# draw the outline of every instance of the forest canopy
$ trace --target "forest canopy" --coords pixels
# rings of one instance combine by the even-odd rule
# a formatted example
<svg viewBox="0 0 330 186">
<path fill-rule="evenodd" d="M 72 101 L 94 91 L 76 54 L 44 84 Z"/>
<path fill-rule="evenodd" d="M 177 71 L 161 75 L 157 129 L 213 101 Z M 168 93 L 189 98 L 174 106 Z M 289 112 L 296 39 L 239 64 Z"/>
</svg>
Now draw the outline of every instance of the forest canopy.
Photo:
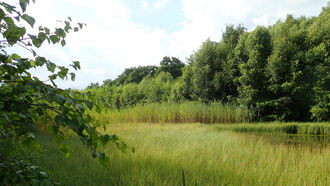
<svg viewBox="0 0 330 186">
<path fill-rule="evenodd" d="M 188 58 L 185 65 L 177 58 L 164 57 L 159 67 L 153 66 L 143 66 L 126 69 L 116 80 L 105 80 L 103 85 L 91 86 L 87 88 L 96 94 L 99 102 L 106 107 L 118 109 L 151 102 L 180 102 L 188 100 L 193 100 L 205 102 L 218 101 L 226 103 L 230 102 L 253 112 L 254 120 L 263 121 L 271 121 L 275 120 L 286 121 L 306 121 L 310 120 L 325 121 L 330 119 L 330 59 L 329 55 L 330 47 L 330 7 L 328 4 L 317 17 L 300 17 L 296 18 L 291 15 L 273 25 L 267 27 L 259 26 L 249 32 L 243 25 L 227 25 L 221 40 L 217 42 L 209 40 L 204 41 L 198 50 Z"/>
</svg>

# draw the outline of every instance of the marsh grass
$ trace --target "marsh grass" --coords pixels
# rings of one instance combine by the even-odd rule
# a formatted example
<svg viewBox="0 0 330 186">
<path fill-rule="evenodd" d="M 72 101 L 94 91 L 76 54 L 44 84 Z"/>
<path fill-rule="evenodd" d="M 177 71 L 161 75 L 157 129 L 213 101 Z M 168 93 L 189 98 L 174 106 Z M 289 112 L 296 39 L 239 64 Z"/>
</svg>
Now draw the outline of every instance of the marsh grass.
<svg viewBox="0 0 330 186">
<path fill-rule="evenodd" d="M 109 123 L 178 123 L 238 123 L 247 122 L 251 121 L 252 116 L 249 112 L 240 107 L 236 106 L 232 104 L 226 104 L 219 102 L 212 102 L 207 104 L 205 103 L 190 101 L 191 102 L 175 103 L 171 102 L 157 103 L 142 104 L 127 108 L 121 109 L 102 109 L 101 113 L 97 114 L 95 111 L 91 111 L 92 115 L 94 115 L 98 121 Z"/>
<path fill-rule="evenodd" d="M 107 132 L 117 134 L 128 144 L 136 148 L 136 153 L 121 153 L 113 145 L 108 145 L 102 148 L 110 154 L 111 163 L 109 167 L 103 167 L 95 160 L 91 159 L 88 152 L 79 142 L 78 138 L 72 137 L 72 143 L 75 150 L 71 157 L 67 159 L 58 152 L 50 136 L 44 135 L 39 136 L 39 141 L 49 149 L 41 155 L 39 164 L 47 170 L 51 170 L 54 177 L 65 185 L 184 185 L 211 185 L 320 185 L 330 185 L 330 151 L 328 147 L 315 151 L 303 146 L 295 147 L 282 144 L 271 144 L 259 138 L 251 137 L 229 131 L 219 130 L 222 125 L 186 124 L 111 124 Z"/>
<path fill-rule="evenodd" d="M 223 130 L 239 132 L 244 133 L 283 133 L 288 134 L 309 135 L 326 136 L 330 136 L 330 124 L 328 123 L 266 123 L 268 124 L 262 123 L 249 123 L 251 124 L 246 123 L 245 124 L 227 125 L 219 125 L 216 127 L 220 130 Z"/>
<path fill-rule="evenodd" d="M 275 144 L 275 145 L 279 144 L 284 145 L 296 147 L 298 148 L 304 146 L 302 147 L 310 148 L 311 151 L 316 151 L 321 150 L 330 146 L 330 136 L 325 136 L 305 135 L 298 135 L 288 134 L 268 133 L 245 133 L 241 135 L 243 135 L 247 138 L 251 137 L 256 139 L 260 139 L 271 144 Z"/>
</svg>

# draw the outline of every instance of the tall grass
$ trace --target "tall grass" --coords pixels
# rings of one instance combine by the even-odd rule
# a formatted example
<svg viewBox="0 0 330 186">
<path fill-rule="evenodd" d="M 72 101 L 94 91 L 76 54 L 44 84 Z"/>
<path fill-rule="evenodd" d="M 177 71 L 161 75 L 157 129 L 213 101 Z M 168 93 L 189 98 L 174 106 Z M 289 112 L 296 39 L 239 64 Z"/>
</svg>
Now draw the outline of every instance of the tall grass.
<svg viewBox="0 0 330 186">
<path fill-rule="evenodd" d="M 40 141 L 48 149 L 39 160 L 40 165 L 46 170 L 51 170 L 51 175 L 64 184 L 72 186 L 77 185 L 81 186 L 86 185 L 135 185 L 201 185 L 205 186 L 212 185 L 285 185 L 291 186 L 314 185 L 330 185 L 330 147 L 315 150 L 302 146 L 296 147 L 279 144 L 274 145 L 252 136 L 217 130 L 218 125 L 187 124 L 183 125 L 145 124 L 112 124 L 108 130 L 117 134 L 128 144 L 136 148 L 136 153 L 122 153 L 112 145 L 106 146 L 102 149 L 110 154 L 110 167 L 103 167 L 96 161 L 91 159 L 89 153 L 79 142 L 78 138 L 72 137 L 72 143 L 75 150 L 68 160 L 56 150 L 56 146 L 48 135 L 40 136 Z"/>
<path fill-rule="evenodd" d="M 267 124 L 249 124 L 227 125 L 220 125 L 216 127 L 220 130 L 228 130 L 237 132 L 248 133 L 250 132 L 255 133 L 260 133 L 264 132 L 269 133 L 281 133 L 292 134 L 313 135 L 325 135 L 330 136 L 330 124 L 328 123 L 269 123 Z"/>
<path fill-rule="evenodd" d="M 175 123 L 235 123 L 248 122 L 252 119 L 249 111 L 243 109 L 237 106 L 230 104 L 224 104 L 219 102 L 203 103 L 190 101 L 192 102 L 174 103 L 169 102 L 161 103 L 153 103 L 137 105 L 133 107 L 117 110 L 119 109 L 102 109 L 102 112 L 98 114 L 92 111 L 92 113 L 98 121 L 102 121 L 106 123 Z"/>
</svg>

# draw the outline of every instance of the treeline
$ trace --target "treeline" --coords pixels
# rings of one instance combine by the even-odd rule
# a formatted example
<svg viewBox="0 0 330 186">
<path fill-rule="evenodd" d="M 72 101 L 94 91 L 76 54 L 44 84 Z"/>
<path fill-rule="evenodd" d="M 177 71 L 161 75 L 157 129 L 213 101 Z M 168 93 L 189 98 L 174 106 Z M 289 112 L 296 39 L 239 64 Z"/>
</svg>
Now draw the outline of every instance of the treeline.
<svg viewBox="0 0 330 186">
<path fill-rule="evenodd" d="M 130 68 L 114 80 L 106 80 L 102 85 L 92 84 L 87 88 L 96 94 L 98 101 L 108 108 L 120 108 L 133 106 L 140 103 L 165 102 L 169 101 L 178 102 L 189 100 L 207 102 L 218 101 L 235 104 L 252 112 L 254 120 L 269 121 L 273 120 L 290 121 L 301 121 L 314 120 L 321 121 L 330 120 L 330 7 L 328 4 L 317 17 L 303 17 L 295 18 L 289 15 L 282 21 L 268 27 L 259 26 L 249 33 L 243 25 L 234 26 L 228 25 L 219 42 L 208 40 L 202 43 L 201 47 L 187 59 L 187 66 L 176 58 L 164 57 L 159 66 L 149 66 Z"/>
</svg>

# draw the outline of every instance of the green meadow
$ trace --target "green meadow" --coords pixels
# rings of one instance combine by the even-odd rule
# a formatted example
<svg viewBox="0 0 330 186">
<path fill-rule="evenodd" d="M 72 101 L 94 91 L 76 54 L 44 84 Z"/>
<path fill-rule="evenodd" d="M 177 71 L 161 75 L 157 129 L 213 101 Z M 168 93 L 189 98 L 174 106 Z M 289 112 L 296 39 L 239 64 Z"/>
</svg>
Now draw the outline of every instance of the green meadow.
<svg viewBox="0 0 330 186">
<path fill-rule="evenodd" d="M 125 143 L 137 150 L 133 153 L 129 152 L 123 153 L 114 146 L 110 145 L 103 146 L 102 150 L 110 154 L 110 164 L 106 166 L 101 165 L 97 160 L 93 160 L 90 156 L 90 152 L 82 145 L 77 137 L 70 135 L 69 140 L 74 150 L 68 159 L 60 152 L 51 135 L 41 134 L 38 138 L 45 150 L 40 155 L 37 162 L 44 170 L 49 170 L 49 174 L 64 185 L 291 185 L 330 185 L 330 149 L 327 142 L 322 146 L 312 146 L 321 142 L 310 139 L 304 140 L 300 143 L 286 143 L 285 137 L 288 126 L 298 126 L 297 130 L 299 134 L 288 134 L 290 135 L 305 136 L 302 131 L 311 131 L 306 129 L 311 126 L 329 128 L 330 123 L 311 123 L 307 124 L 293 123 L 286 124 L 276 123 L 240 124 L 202 124 L 196 123 L 188 124 L 127 123 L 119 124 L 109 124 L 108 128 L 104 133 L 114 133 L 120 136 Z M 282 135 L 281 140 L 271 139 L 274 135 L 278 137 Z"/>
</svg>

